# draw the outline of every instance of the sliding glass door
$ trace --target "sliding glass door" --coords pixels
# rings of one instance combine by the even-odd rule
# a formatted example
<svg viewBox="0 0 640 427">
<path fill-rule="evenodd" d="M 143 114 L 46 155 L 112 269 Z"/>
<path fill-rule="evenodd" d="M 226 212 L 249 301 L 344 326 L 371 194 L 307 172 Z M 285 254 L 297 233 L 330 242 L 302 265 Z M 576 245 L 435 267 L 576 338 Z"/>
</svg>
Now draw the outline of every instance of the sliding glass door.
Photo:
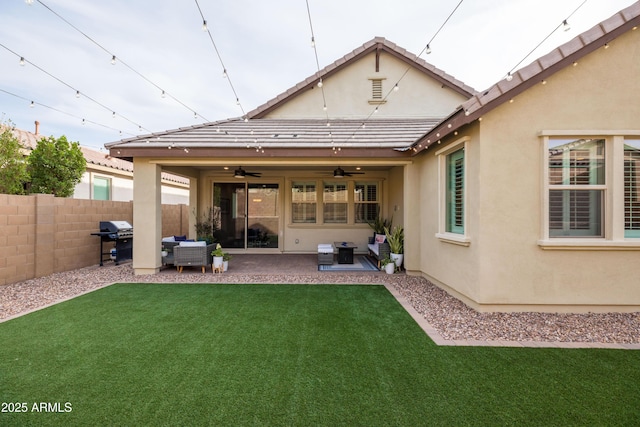
<svg viewBox="0 0 640 427">
<path fill-rule="evenodd" d="M 226 248 L 278 248 L 280 219 L 279 208 L 279 184 L 274 184 L 244 183 L 214 183 L 213 195 L 214 214 L 217 220 L 216 224 L 215 239 Z"/>
</svg>

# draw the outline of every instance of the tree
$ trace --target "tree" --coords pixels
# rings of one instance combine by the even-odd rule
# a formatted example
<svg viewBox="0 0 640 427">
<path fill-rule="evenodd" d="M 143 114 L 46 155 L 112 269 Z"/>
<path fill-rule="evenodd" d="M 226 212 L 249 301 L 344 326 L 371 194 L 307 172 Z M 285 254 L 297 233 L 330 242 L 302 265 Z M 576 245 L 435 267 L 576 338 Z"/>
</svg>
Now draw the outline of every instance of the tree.
<svg viewBox="0 0 640 427">
<path fill-rule="evenodd" d="M 31 178 L 31 193 L 53 194 L 59 197 L 69 197 L 73 195 L 75 185 L 79 183 L 86 168 L 86 161 L 77 142 L 69 142 L 64 135 L 57 139 L 52 136 L 40 140 L 28 159 L 28 168 Z"/>
<path fill-rule="evenodd" d="M 25 157 L 21 150 L 22 147 L 20 141 L 16 138 L 11 130 L 11 123 L 7 125 L 0 125 L 1 134 L 0 135 L 0 193 L 7 194 L 24 194 L 24 183 L 28 181 L 27 165 L 25 161 Z"/>
</svg>

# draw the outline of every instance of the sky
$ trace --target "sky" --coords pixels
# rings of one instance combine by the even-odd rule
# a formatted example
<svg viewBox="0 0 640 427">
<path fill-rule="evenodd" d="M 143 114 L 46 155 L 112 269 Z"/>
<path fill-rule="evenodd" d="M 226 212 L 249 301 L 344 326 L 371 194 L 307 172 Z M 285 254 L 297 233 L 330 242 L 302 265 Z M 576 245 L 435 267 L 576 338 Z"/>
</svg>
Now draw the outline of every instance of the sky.
<svg viewBox="0 0 640 427">
<path fill-rule="evenodd" d="M 40 134 L 65 137 L 93 149 L 104 149 L 104 144 L 125 138 L 242 116 L 318 71 L 375 37 L 381 36 L 417 55 L 430 43 L 431 52 L 420 57 L 480 92 L 505 77 L 509 71 L 522 67 L 630 5 L 634 0 L 462 0 L 269 0 L 32 0 L 0 0 L 0 121 L 33 132 L 35 120 L 40 121 Z M 571 30 L 556 29 L 567 17 Z M 208 32 L 203 30 L 202 14 L 207 22 Z M 549 35 L 548 39 L 530 55 L 526 56 Z M 316 49 L 311 46 L 312 27 Z M 21 56 L 27 62 L 20 66 Z M 222 77 L 226 67 L 228 78 Z"/>
</svg>

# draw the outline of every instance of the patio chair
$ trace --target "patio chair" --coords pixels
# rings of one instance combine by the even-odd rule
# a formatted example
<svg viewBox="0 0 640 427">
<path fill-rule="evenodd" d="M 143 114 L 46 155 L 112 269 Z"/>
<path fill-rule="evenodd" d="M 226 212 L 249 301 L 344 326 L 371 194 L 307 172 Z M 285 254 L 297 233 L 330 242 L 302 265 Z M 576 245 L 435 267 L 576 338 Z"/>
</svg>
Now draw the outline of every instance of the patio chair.
<svg viewBox="0 0 640 427">
<path fill-rule="evenodd" d="M 212 264 L 213 260 L 211 253 L 215 248 L 215 244 L 206 245 L 206 242 L 181 242 L 181 244 L 174 247 L 173 251 L 174 257 L 174 264 L 181 274 L 183 270 L 183 267 L 187 266 L 191 267 L 194 266 L 200 266 L 204 274 L 206 267 Z"/>
</svg>

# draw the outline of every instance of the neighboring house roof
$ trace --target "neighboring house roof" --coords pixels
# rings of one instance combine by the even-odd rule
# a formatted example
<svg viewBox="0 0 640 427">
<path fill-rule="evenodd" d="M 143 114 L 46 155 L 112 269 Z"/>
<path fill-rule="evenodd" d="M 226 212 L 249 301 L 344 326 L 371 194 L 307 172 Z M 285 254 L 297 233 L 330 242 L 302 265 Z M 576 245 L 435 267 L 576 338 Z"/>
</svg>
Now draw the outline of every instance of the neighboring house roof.
<svg viewBox="0 0 640 427">
<path fill-rule="evenodd" d="M 588 54 L 604 46 L 629 30 L 635 30 L 640 24 L 640 1 L 624 9 L 545 55 L 513 73 L 511 81 L 504 79 L 495 84 L 485 91 L 474 95 L 447 118 L 433 128 L 414 145 L 413 150 L 415 154 L 440 140 L 446 136 L 456 131 L 461 127 L 474 121 L 483 115 L 544 80 L 555 73 L 574 63 Z"/>
<path fill-rule="evenodd" d="M 257 146 L 273 148 L 329 148 L 338 143 L 343 147 L 372 148 L 406 148 L 431 129 L 442 118 L 384 119 L 373 120 L 349 119 L 317 120 L 313 119 L 255 119 L 251 120 L 233 119 L 177 129 L 151 135 L 143 139 L 136 137 L 112 143 L 106 144 L 107 148 L 116 148 L 122 144 L 126 144 L 127 148 L 150 148 L 150 144 L 160 149 L 176 148 L 180 149 L 233 148 L 257 148 Z"/>
<path fill-rule="evenodd" d="M 357 60 L 373 52 L 385 52 L 392 55 L 411 66 L 418 69 L 443 85 L 466 97 L 472 96 L 476 91 L 471 87 L 458 80 L 413 54 L 382 37 L 376 37 L 301 82 L 271 100 L 249 112 L 246 116 L 251 119 L 261 118 L 271 111 L 284 104 L 294 97 L 318 83 L 320 79 L 324 80 Z"/>
<path fill-rule="evenodd" d="M 80 148 L 87 163 L 112 169 L 126 172 L 133 173 L 133 163 L 122 159 L 116 158 L 104 153 L 82 146 Z M 38 141 L 45 136 L 20 129 L 13 128 L 12 133 L 22 144 L 23 148 L 29 152 L 36 148 Z M 180 176 L 163 172 L 162 177 L 163 180 L 185 185 L 189 185 L 189 180 Z"/>
</svg>

